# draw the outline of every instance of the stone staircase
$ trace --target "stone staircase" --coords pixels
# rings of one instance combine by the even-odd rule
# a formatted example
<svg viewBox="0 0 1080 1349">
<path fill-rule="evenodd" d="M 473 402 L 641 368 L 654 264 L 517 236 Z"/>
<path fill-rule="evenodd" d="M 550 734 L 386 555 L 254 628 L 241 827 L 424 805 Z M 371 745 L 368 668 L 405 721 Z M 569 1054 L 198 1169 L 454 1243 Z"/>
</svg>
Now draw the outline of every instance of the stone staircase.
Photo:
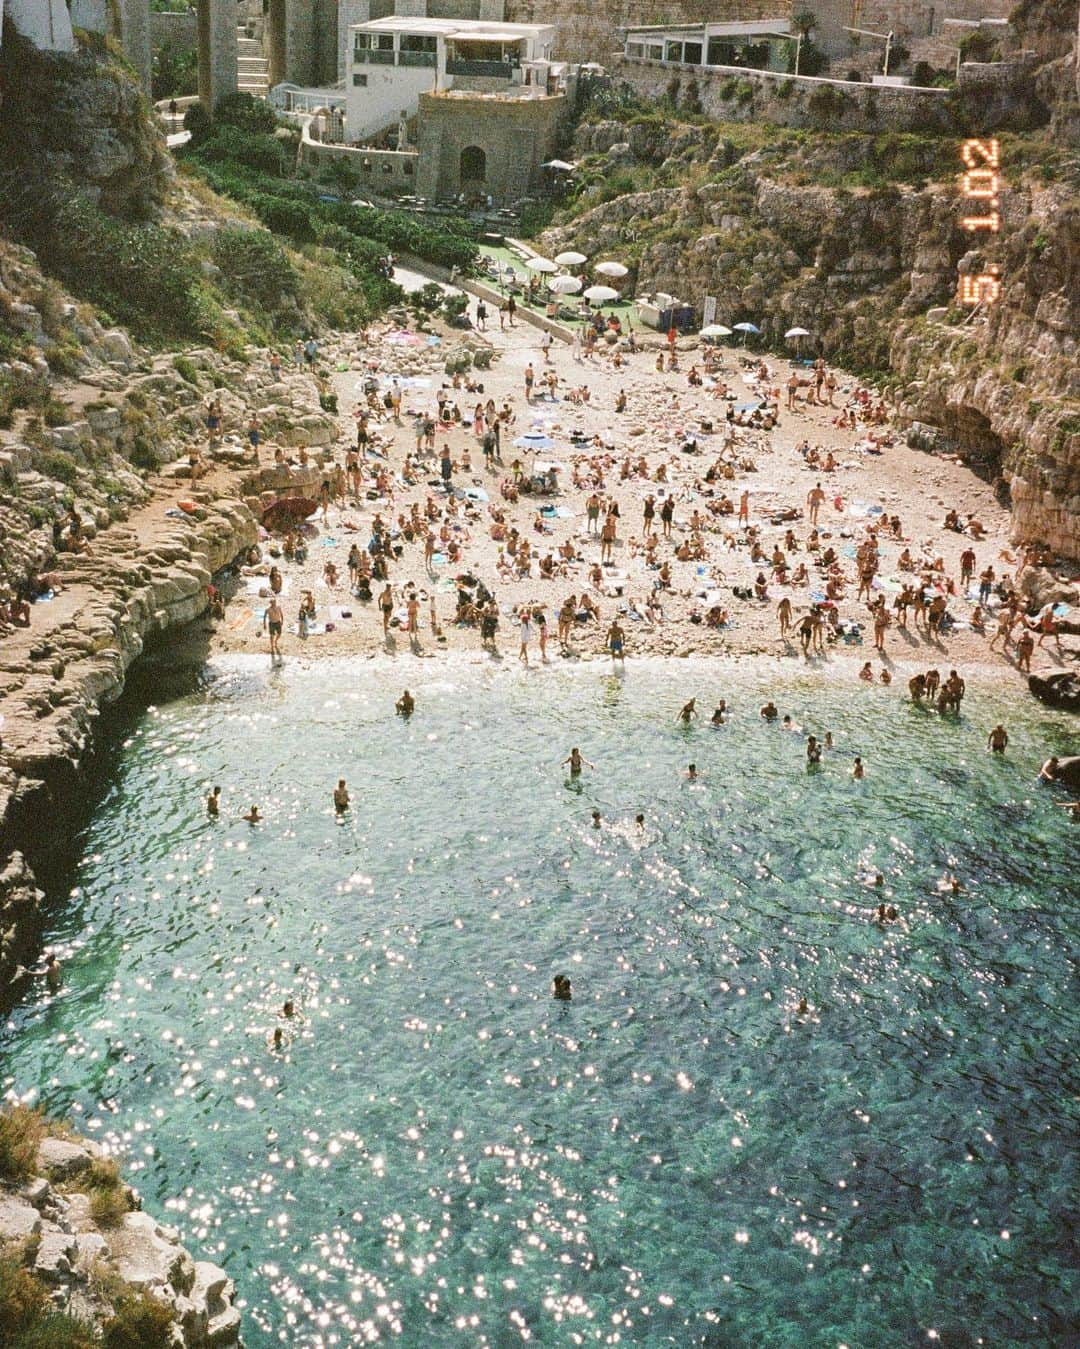
<svg viewBox="0 0 1080 1349">
<path fill-rule="evenodd" d="M 245 35 L 245 31 L 241 26 L 238 37 L 238 89 L 264 99 L 269 91 L 269 62 L 263 54 L 260 42 Z"/>
</svg>

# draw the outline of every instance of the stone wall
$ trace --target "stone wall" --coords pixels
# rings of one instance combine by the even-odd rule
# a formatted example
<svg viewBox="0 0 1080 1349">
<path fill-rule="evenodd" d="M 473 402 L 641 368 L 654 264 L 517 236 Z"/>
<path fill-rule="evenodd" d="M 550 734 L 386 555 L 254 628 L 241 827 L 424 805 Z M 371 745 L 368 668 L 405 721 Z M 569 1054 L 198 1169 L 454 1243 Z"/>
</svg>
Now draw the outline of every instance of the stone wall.
<svg viewBox="0 0 1080 1349">
<path fill-rule="evenodd" d="M 540 181 L 540 165 L 554 153 L 567 102 L 565 96 L 515 99 L 464 97 L 447 94 L 421 94 L 419 102 L 419 143 L 418 194 L 432 199 L 457 195 L 462 190 L 461 157 L 466 147 L 476 147 L 485 155 L 486 171 L 482 189 L 499 202 L 511 202 L 528 194 Z"/>
<path fill-rule="evenodd" d="M 958 91 L 910 86 L 886 86 L 727 67 L 700 68 L 619 56 L 609 65 L 614 78 L 629 85 L 643 100 L 654 101 L 669 93 L 673 79 L 679 82 L 680 98 L 694 85 L 706 116 L 720 122 L 768 122 L 779 126 L 837 131 L 979 134 L 983 132 L 1043 125 L 1049 113 L 1031 90 L 1031 68 L 1023 63 L 963 67 Z"/>
<path fill-rule="evenodd" d="M 194 12 L 152 12 L 150 16 L 151 26 L 151 44 L 154 51 L 167 50 L 178 52 L 196 51 L 198 44 L 198 34 L 197 17 Z"/>
</svg>

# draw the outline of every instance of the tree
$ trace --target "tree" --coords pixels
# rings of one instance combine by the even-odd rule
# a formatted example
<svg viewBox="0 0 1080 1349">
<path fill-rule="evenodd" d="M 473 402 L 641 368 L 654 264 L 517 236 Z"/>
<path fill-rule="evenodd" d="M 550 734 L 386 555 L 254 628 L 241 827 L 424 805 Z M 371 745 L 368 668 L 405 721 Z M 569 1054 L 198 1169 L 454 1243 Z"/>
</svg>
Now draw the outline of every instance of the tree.
<svg viewBox="0 0 1080 1349">
<path fill-rule="evenodd" d="M 816 15 L 810 10 L 800 10 L 793 13 L 790 23 L 793 29 L 802 36 L 804 40 L 808 39 L 810 33 L 816 26 Z"/>
</svg>

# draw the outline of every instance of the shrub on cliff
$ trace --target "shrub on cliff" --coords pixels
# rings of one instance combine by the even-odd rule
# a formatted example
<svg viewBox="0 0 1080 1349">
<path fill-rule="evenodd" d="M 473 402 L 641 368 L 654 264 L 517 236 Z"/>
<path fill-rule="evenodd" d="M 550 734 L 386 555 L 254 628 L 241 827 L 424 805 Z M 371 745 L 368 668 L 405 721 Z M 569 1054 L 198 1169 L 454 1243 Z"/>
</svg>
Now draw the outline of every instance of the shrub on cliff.
<svg viewBox="0 0 1080 1349">
<path fill-rule="evenodd" d="M 283 166 L 283 148 L 273 135 L 251 132 L 232 125 L 215 123 L 205 137 L 200 140 L 196 151 L 198 158 L 204 162 L 237 163 L 263 173 L 279 174 Z"/>
<path fill-rule="evenodd" d="M 0 1258 L 0 1343 L 7 1349 L 100 1349 L 100 1344 L 89 1325 L 57 1311 L 52 1307 L 47 1287 L 35 1278 L 12 1257 Z"/>
<path fill-rule="evenodd" d="M 41 1113 L 23 1105 L 15 1105 L 0 1115 L 0 1178 L 21 1183 L 34 1173 L 39 1146 L 44 1136 L 44 1122 Z"/>
<path fill-rule="evenodd" d="M 253 303 L 270 313 L 295 302 L 299 294 L 299 277 L 279 243 L 266 231 L 237 228 L 217 230 L 212 245 L 212 260 L 222 271 L 222 287 L 230 298 Z"/>
<path fill-rule="evenodd" d="M 262 99 L 257 99 L 248 92 L 239 91 L 224 96 L 218 102 L 214 110 L 213 119 L 215 124 L 231 126 L 253 135 L 272 134 L 277 126 L 277 118 L 271 106 Z"/>
<path fill-rule="evenodd" d="M 146 1349 L 150 1346 L 171 1344 L 171 1332 L 174 1321 L 173 1312 L 168 1306 L 147 1294 L 131 1294 L 120 1301 L 114 1315 L 104 1324 L 102 1342 L 103 1349 Z"/>
</svg>

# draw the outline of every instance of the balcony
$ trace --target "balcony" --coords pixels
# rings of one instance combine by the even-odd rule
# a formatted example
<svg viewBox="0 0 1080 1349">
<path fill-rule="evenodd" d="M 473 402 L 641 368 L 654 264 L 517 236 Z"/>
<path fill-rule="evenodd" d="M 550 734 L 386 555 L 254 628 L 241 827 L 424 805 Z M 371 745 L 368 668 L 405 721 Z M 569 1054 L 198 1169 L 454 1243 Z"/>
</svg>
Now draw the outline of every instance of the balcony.
<svg viewBox="0 0 1080 1349">
<path fill-rule="evenodd" d="M 512 80 L 519 67 L 515 63 L 493 60 L 476 60 L 448 59 L 446 63 L 446 71 L 448 75 L 470 76 Z"/>
<path fill-rule="evenodd" d="M 437 63 L 437 52 L 412 51 L 402 50 L 398 54 L 398 65 L 406 67 L 435 68 Z"/>
<path fill-rule="evenodd" d="M 363 48 L 354 48 L 354 64 L 364 64 L 395 65 L 395 53 L 392 49 L 384 50 L 375 50 Z"/>
</svg>

